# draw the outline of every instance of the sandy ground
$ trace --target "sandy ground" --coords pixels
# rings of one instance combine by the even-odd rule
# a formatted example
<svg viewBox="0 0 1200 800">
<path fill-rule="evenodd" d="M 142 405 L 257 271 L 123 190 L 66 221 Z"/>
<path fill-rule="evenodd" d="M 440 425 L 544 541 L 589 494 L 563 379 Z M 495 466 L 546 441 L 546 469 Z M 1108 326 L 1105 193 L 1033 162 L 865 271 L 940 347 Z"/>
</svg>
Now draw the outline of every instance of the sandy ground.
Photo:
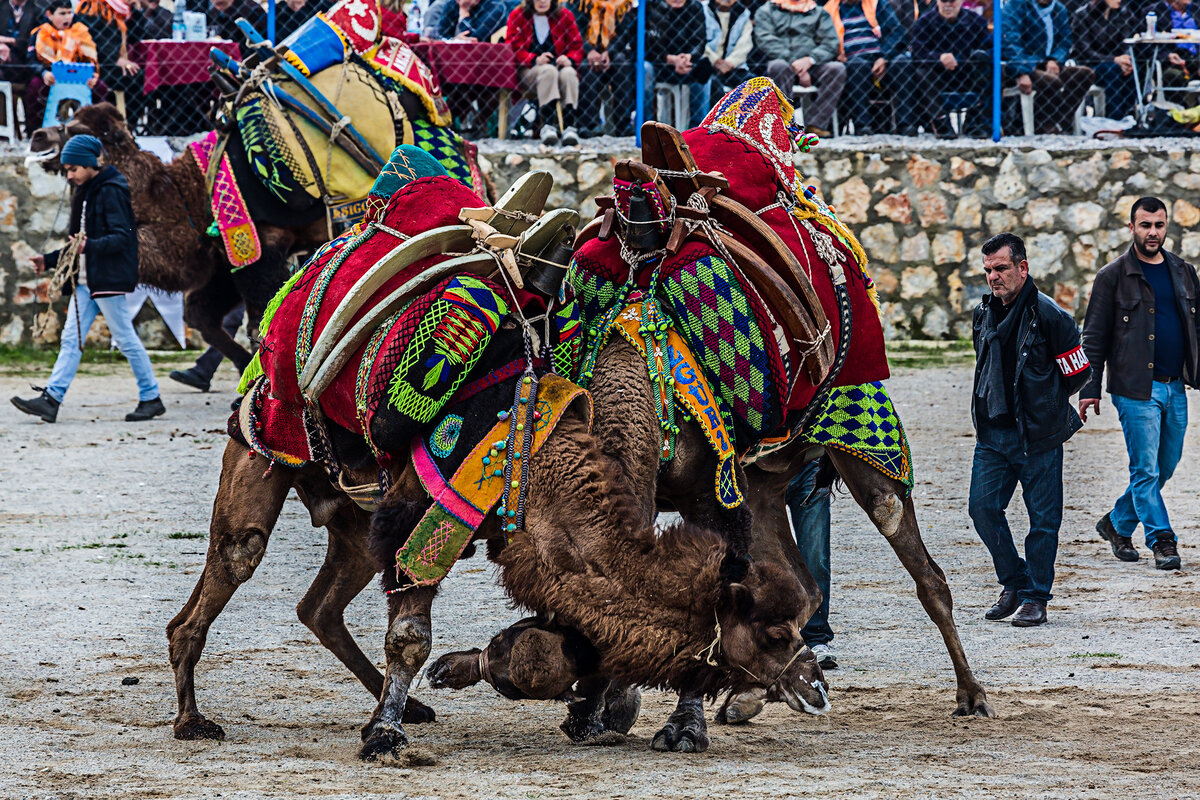
<svg viewBox="0 0 1200 800">
<path fill-rule="evenodd" d="M 298 500 L 289 500 L 264 562 L 213 628 L 197 677 L 200 708 L 228 731 L 226 742 L 177 742 L 170 733 L 175 706 L 163 627 L 184 602 L 202 568 L 209 511 L 218 476 L 228 393 L 203 395 L 163 381 L 168 416 L 137 426 L 120 421 L 133 404 L 132 380 L 124 367 L 91 367 L 79 379 L 56 425 L 38 423 L 6 406 L 0 415 L 0 682 L 0 797 L 90 798 L 217 797 L 741 797 L 821 795 L 831 797 L 1179 798 L 1200 796 L 1197 695 L 1200 684 L 1200 596 L 1197 592 L 1200 428 L 1193 424 L 1180 470 L 1165 492 L 1181 542 L 1184 571 L 1163 574 L 1146 561 L 1118 564 L 1091 527 L 1124 484 L 1124 447 L 1111 406 L 1067 447 L 1066 514 L 1049 626 L 1028 631 L 981 619 L 997 592 L 988 556 L 970 527 L 966 506 L 972 438 L 967 406 L 969 366 L 900 369 L 889 384 L 911 437 L 918 478 L 916 497 L 928 547 L 949 575 L 967 651 L 1000 716 L 996 719 L 953 720 L 954 687 L 950 661 L 891 550 L 848 496 L 834 503 L 833 617 L 842 668 L 829 673 L 833 711 L 820 719 L 773 706 L 749 727 L 712 729 L 712 748 L 703 755 L 659 754 L 647 746 L 674 702 L 664 693 L 648 693 L 642 716 L 625 745 L 606 748 L 575 747 L 556 729 L 564 709 L 551 703 L 511 703 L 484 689 L 414 692 L 437 709 L 438 723 L 408 728 L 426 766 L 387 766 L 357 762 L 358 729 L 368 718 L 373 700 L 295 618 L 294 607 L 324 555 L 324 532 L 312 529 Z M 435 654 L 479 644 L 519 615 L 507 605 L 489 565 L 479 556 L 456 567 L 435 607 Z M 381 653 L 383 604 L 374 585 L 349 607 L 349 625 L 368 653 Z M 28 377 L 0 375 L 0 394 L 25 392 Z M 1025 515 L 1017 504 L 1013 516 L 1019 530 Z M 1191 392 L 1193 419 L 1200 419 L 1200 406 Z"/>
</svg>

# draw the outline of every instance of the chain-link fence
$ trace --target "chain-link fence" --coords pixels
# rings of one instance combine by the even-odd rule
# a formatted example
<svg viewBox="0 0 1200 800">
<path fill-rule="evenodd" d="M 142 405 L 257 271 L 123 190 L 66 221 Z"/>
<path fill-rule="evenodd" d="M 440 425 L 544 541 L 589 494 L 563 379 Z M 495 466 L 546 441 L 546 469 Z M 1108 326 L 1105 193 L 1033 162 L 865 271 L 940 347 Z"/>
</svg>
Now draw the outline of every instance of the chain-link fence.
<svg viewBox="0 0 1200 800">
<path fill-rule="evenodd" d="M 438 81 L 458 131 L 470 139 L 501 137 L 568 145 L 599 135 L 633 136 L 643 119 L 658 119 L 682 128 L 697 124 L 724 92 L 756 74 L 770 76 L 793 100 L 806 127 L 822 135 L 910 135 L 999 137 L 1048 134 L 1089 135 L 1101 130 L 1187 134 L 1195 123 L 1174 121 L 1163 109 L 1167 100 L 1189 107 L 1200 92 L 1200 34 L 1191 11 L 1174 11 L 1159 0 L 1014 0 L 995 7 L 987 0 L 833 0 L 822 6 L 810 0 L 642 0 L 410 0 L 404 14 L 385 21 L 385 32 L 405 39 Z M 175 34 L 205 41 L 171 41 L 171 0 L 139 0 L 124 33 L 127 48 L 113 47 L 115 22 L 81 13 L 94 8 L 97 0 L 83 0 L 76 18 L 87 22 L 97 46 L 101 82 L 93 94 L 121 105 L 138 135 L 184 135 L 209 130 L 217 92 L 210 76 L 210 50 L 216 47 L 235 60 L 244 57 L 248 46 L 234 19 L 244 17 L 263 35 L 282 41 L 316 11 L 328 11 L 333 0 L 303 0 L 302 4 L 247 0 L 193 0 L 186 27 Z M 26 107 L 30 130 L 41 123 L 41 109 Z"/>
</svg>

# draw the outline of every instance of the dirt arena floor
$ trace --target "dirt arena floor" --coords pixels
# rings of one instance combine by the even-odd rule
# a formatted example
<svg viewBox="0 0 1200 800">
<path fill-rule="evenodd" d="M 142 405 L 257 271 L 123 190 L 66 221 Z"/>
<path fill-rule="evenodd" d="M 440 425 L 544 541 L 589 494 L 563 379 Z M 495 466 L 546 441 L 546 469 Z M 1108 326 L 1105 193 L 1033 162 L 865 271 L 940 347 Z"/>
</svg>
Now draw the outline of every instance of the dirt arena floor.
<svg viewBox="0 0 1200 800">
<path fill-rule="evenodd" d="M 392 765 L 359 763 L 355 752 L 374 701 L 295 618 L 294 607 L 324 556 L 324 533 L 311 528 L 299 500 L 289 499 L 262 566 L 215 624 L 197 674 L 199 708 L 226 728 L 225 742 L 177 742 L 170 727 L 176 707 L 163 627 L 185 601 L 203 564 L 209 512 L 218 476 L 229 393 L 200 394 L 163 380 L 167 416 L 139 426 L 121 421 L 133 404 L 133 382 L 124 365 L 84 368 L 56 425 L 41 424 L 5 405 L 0 414 L 0 755 L 0 798 L 567 797 L 1171 798 L 1200 797 L 1200 597 L 1196 578 L 1200 564 L 1200 424 L 1193 422 L 1180 469 L 1165 493 L 1181 543 L 1182 572 L 1160 573 L 1147 558 L 1133 565 L 1116 562 L 1091 527 L 1125 484 L 1124 445 L 1110 405 L 1066 446 L 1066 511 L 1049 625 L 1025 630 L 981 618 L 998 593 L 988 556 L 971 528 L 966 506 L 973 438 L 968 412 L 971 366 L 962 359 L 898 367 L 889 385 L 910 434 L 918 479 L 915 494 L 927 546 L 949 575 L 966 650 L 1000 717 L 953 720 L 954 686 L 950 662 L 897 559 L 847 495 L 834 501 L 833 613 L 842 668 L 830 673 L 832 713 L 814 718 L 773 704 L 755 723 L 739 728 L 711 727 L 712 745 L 705 755 L 656 754 L 648 743 L 674 703 L 665 693 L 647 693 L 641 718 L 624 744 L 605 748 L 573 747 L 557 728 L 565 710 L 552 703 L 512 703 L 485 689 L 413 692 L 438 710 L 436 724 L 408 727 L 415 756 Z M 456 567 L 436 604 L 434 654 L 475 646 L 520 615 L 508 606 L 482 554 Z M 373 585 L 349 607 L 349 626 L 369 654 L 382 653 L 383 602 Z M 0 373 L 2 396 L 27 392 L 29 374 Z M 1019 531 L 1026 519 L 1017 501 L 1011 514 Z M 1192 419 L 1200 422 L 1200 404 L 1190 392 Z"/>
</svg>

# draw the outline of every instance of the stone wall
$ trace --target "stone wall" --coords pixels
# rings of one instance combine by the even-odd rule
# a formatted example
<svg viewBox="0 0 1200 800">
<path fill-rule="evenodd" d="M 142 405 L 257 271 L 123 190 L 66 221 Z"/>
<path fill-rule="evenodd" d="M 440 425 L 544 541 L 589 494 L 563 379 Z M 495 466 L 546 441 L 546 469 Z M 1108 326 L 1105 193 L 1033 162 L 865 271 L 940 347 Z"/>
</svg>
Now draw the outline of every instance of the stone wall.
<svg viewBox="0 0 1200 800">
<path fill-rule="evenodd" d="M 1081 319 L 1095 271 L 1129 246 L 1126 224 L 1130 205 L 1141 194 L 1160 196 L 1172 210 L 1167 247 L 1190 259 L 1200 258 L 1200 181 L 1200 146 L 1186 140 L 1099 143 L 1050 136 L 1039 140 L 1012 139 L 997 145 L 975 142 L 834 139 L 797 160 L 800 170 L 860 236 L 879 287 L 888 338 L 942 338 L 969 337 L 971 310 L 986 290 L 978 247 L 989 235 L 1009 229 L 1026 239 L 1032 274 L 1041 288 Z M 49 238 L 51 247 L 60 241 L 67 222 L 67 208 L 58 209 L 65 183 L 36 167 L 27 171 L 20 156 L 0 154 L 0 343 L 30 343 L 34 315 L 45 308 L 45 284 L 35 279 L 27 259 Z M 556 179 L 550 205 L 579 208 L 585 220 L 595 214 L 594 196 L 607 192 L 615 160 L 635 156 L 631 140 L 596 139 L 575 150 L 552 151 L 530 143 L 481 142 L 483 164 L 501 192 L 529 169 L 548 169 Z M 171 346 L 151 311 L 144 309 L 138 323 L 150 346 Z"/>
<path fill-rule="evenodd" d="M 986 290 L 978 247 L 992 234 L 1013 231 L 1026 240 L 1031 272 L 1040 288 L 1081 319 L 1095 271 L 1129 247 L 1127 223 L 1130 205 L 1142 194 L 1158 195 L 1172 209 L 1167 247 L 1192 260 L 1200 256 L 1200 197 L 1200 146 L 1185 140 L 1101 143 L 1049 136 L 1033 145 L 1025 138 L 999 144 L 926 142 L 898 139 L 867 143 L 861 139 L 833 139 L 797 159 L 797 166 L 859 236 L 871 261 L 870 269 L 878 285 L 888 338 L 969 338 L 971 311 Z M 605 191 L 614 160 L 634 156 L 627 140 L 604 140 L 597 146 L 553 157 L 532 145 L 482 149 L 500 190 L 528 169 L 548 169 L 555 175 L 554 203 L 579 208 L 587 219 L 595 212 L 592 196 Z"/>
</svg>

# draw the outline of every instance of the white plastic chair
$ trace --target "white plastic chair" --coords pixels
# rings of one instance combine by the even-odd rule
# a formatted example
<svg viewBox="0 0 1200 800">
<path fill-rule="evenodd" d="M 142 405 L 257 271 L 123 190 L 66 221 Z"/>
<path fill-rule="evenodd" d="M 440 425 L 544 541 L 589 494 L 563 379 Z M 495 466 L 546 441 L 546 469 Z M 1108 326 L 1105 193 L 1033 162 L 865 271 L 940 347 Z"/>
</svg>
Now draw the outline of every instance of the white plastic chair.
<svg viewBox="0 0 1200 800">
<path fill-rule="evenodd" d="M 689 84 L 655 83 L 656 119 L 672 126 L 679 130 L 684 130 L 690 127 L 690 88 Z"/>
<path fill-rule="evenodd" d="M 1026 94 L 1021 93 L 1015 86 L 1002 90 L 1002 98 L 1018 97 L 1020 101 L 1023 131 L 1024 136 L 1034 136 L 1034 98 L 1037 93 L 1033 92 Z"/>
<path fill-rule="evenodd" d="M 3 98 L 4 123 L 0 123 L 0 137 L 5 137 L 10 143 L 14 143 L 19 139 L 15 97 L 11 82 L 0 81 L 0 94 Z"/>
<path fill-rule="evenodd" d="M 795 85 L 793 88 L 793 98 L 797 121 L 801 125 L 805 125 L 804 106 L 804 101 L 806 96 L 811 100 L 815 100 L 818 92 L 818 87 L 814 86 L 803 86 Z M 839 121 L 836 107 L 831 120 L 831 136 L 837 136 L 839 132 Z"/>
</svg>

